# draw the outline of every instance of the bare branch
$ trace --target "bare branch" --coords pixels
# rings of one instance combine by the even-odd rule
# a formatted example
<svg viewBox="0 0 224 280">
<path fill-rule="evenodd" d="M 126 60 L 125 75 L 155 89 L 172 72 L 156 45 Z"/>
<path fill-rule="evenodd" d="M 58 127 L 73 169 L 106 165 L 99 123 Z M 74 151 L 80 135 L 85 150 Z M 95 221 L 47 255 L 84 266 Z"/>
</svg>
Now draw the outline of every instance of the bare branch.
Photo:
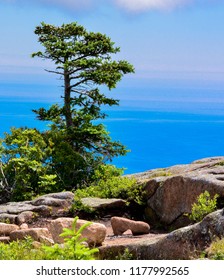
<svg viewBox="0 0 224 280">
<path fill-rule="evenodd" d="M 70 89 L 77 87 L 80 85 L 85 83 L 89 81 L 89 78 L 85 78 L 83 79 L 82 79 L 78 82 L 72 85 L 70 85 Z"/>
<path fill-rule="evenodd" d="M 64 74 L 63 72 L 59 72 L 54 70 L 43 69 L 47 72 L 61 75 L 65 75 Z"/>
</svg>

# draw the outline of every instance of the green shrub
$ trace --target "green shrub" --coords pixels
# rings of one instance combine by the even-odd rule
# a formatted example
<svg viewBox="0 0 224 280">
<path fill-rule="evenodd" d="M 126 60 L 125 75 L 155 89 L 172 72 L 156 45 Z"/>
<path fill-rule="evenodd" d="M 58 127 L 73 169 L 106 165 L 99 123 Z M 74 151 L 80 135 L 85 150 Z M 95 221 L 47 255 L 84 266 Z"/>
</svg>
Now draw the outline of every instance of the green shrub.
<svg viewBox="0 0 224 280">
<path fill-rule="evenodd" d="M 5 137 L 0 140 L 0 204 L 11 200 L 13 201 L 28 200 L 35 198 L 35 196 L 44 194 L 53 191 L 57 181 L 57 175 L 53 172 L 49 162 L 49 158 L 52 153 L 52 149 L 42 133 L 36 129 L 20 128 L 11 128 L 11 133 L 5 133 Z"/>
<path fill-rule="evenodd" d="M 143 185 L 138 183 L 134 177 L 125 177 L 121 176 L 121 169 L 117 169 L 116 167 L 108 165 L 104 169 L 103 174 L 100 175 L 96 172 L 95 182 L 89 186 L 78 189 L 75 192 L 75 197 L 74 202 L 71 208 L 71 213 L 75 213 L 78 211 L 83 211 L 93 215 L 97 215 L 94 209 L 83 204 L 81 199 L 87 197 L 92 197 L 105 198 L 107 199 L 112 198 L 117 198 L 126 200 L 126 204 L 128 205 L 131 203 L 137 204 L 143 206 L 146 201 L 145 196 L 145 192 L 143 188 Z M 101 178 L 97 180 L 96 178 Z"/>
<path fill-rule="evenodd" d="M 138 184 L 135 178 L 124 177 L 120 176 L 115 176 L 106 180 L 106 179 L 99 180 L 97 184 L 93 184 L 86 188 L 76 190 L 75 195 L 75 196 L 79 198 L 88 197 L 111 198 L 119 198 L 127 200 L 129 202 L 133 201 L 141 205 L 142 204 L 144 203 L 144 198 L 143 200 L 144 193 L 142 185 Z"/>
<path fill-rule="evenodd" d="M 199 195 L 197 201 L 197 202 L 192 205 L 192 209 L 191 214 L 188 215 L 189 218 L 194 222 L 198 222 L 200 221 L 208 214 L 215 211 L 217 207 L 217 201 L 218 195 L 215 195 L 212 199 L 208 191 L 205 191 L 205 192 Z"/>
<path fill-rule="evenodd" d="M 75 147 L 69 139 L 69 135 L 63 130 L 59 130 L 52 126 L 50 130 L 42 132 L 36 129 L 24 128 L 11 128 L 11 133 L 5 133 L 5 137 L 0 139 L 0 203 L 5 203 L 9 201 L 15 201 L 30 200 L 37 196 L 52 192 L 58 192 L 66 190 L 73 191 L 80 187 L 85 187 L 94 182 L 101 180 L 105 180 L 112 177 L 121 175 L 124 170 L 108 164 L 104 164 L 102 158 L 93 154 L 88 150 L 80 152 L 76 151 Z"/>
<path fill-rule="evenodd" d="M 33 244 L 33 240 L 29 237 L 28 237 L 24 240 L 18 241 L 14 241 L 8 244 L 5 244 L 0 242 L 0 260 L 40 260 L 45 259 L 45 254 L 42 248 L 35 248 Z"/>
<path fill-rule="evenodd" d="M 99 182 L 101 180 L 105 180 L 105 181 L 109 179 L 123 175 L 124 169 L 122 168 L 117 168 L 116 166 L 109 164 L 100 164 L 94 171 L 94 173 L 92 177 L 93 182 Z"/>
</svg>

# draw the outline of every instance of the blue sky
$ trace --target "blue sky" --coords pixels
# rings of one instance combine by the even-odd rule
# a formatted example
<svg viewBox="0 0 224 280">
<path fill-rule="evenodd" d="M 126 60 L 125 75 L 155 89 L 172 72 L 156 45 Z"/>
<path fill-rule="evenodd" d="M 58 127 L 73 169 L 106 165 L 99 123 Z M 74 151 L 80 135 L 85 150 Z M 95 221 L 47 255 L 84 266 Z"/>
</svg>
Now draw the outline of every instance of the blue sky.
<svg viewBox="0 0 224 280">
<path fill-rule="evenodd" d="M 206 88 L 224 90 L 224 31 L 223 27 L 224 9 L 224 0 L 218 0 L 31 0 L 0 0 L 0 36 L 1 40 L 0 49 L 0 84 L 35 84 L 40 86 L 60 84 L 58 80 L 50 74 L 45 72 L 44 68 L 52 67 L 49 62 L 38 59 L 31 59 L 30 54 L 40 49 L 36 36 L 33 32 L 36 26 L 42 21 L 57 25 L 76 21 L 85 26 L 88 30 L 105 33 L 121 48 L 121 52 L 117 55 L 117 59 L 126 59 L 135 66 L 136 74 L 125 77 L 118 88 L 131 88 L 172 87 Z"/>
<path fill-rule="evenodd" d="M 119 140 L 130 148 L 133 152 L 119 165 L 129 167 L 131 171 L 140 171 L 154 167 L 160 167 L 178 163 L 188 162 L 194 159 L 207 156 L 223 154 L 222 123 L 223 119 L 215 125 L 205 119 L 205 123 L 198 130 L 197 122 L 201 117 L 193 117 L 195 125 L 181 120 L 176 130 L 175 125 L 164 123 L 164 117 L 156 112 L 181 112 L 206 114 L 223 115 L 224 109 L 224 0 L 0 0 L 0 95 L 1 123 L 0 132 L 6 130 L 12 125 L 18 125 L 22 122 L 31 122 L 33 117 L 31 113 L 25 119 L 22 115 L 35 106 L 39 107 L 38 102 L 53 102 L 59 98 L 62 90 L 61 83 L 55 75 L 47 73 L 43 70 L 52 66 L 49 62 L 31 58 L 31 54 L 41 49 L 37 37 L 34 33 L 35 27 L 43 21 L 55 25 L 76 21 L 91 31 L 106 33 L 121 48 L 121 52 L 117 55 L 117 59 L 126 59 L 135 66 L 135 74 L 127 75 L 112 93 L 121 100 L 121 106 L 114 109 L 119 111 L 115 118 L 126 116 L 128 127 L 123 134 L 123 122 L 119 127 L 119 122 L 108 130 L 112 132 L 112 137 Z M 133 129 L 132 115 L 126 112 L 141 108 L 142 117 L 147 119 L 141 123 L 137 121 Z M 143 109 L 150 111 L 156 111 L 155 118 L 159 118 L 161 125 L 150 125 L 152 115 L 144 114 Z M 15 118 L 14 114 L 17 109 L 21 115 Z M 24 99 L 32 102 L 29 106 Z M 144 125 L 148 118 L 150 122 Z M 110 118 L 108 124 L 113 124 Z"/>
</svg>

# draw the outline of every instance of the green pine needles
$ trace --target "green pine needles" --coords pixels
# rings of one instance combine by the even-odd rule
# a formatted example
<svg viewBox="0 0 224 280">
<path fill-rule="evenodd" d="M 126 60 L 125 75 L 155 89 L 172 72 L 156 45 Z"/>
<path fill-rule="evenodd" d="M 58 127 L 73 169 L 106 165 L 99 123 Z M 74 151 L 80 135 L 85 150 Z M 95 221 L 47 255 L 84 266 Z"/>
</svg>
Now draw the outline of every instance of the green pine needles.
<svg viewBox="0 0 224 280">
<path fill-rule="evenodd" d="M 129 150 L 119 141 L 113 141 L 101 120 L 106 119 L 105 108 L 119 105 L 119 100 L 113 98 L 111 92 L 126 74 L 134 73 L 134 67 L 128 62 L 124 60 L 115 60 L 115 56 L 120 50 L 108 36 L 97 32 L 90 32 L 76 22 L 56 26 L 42 22 L 35 30 L 42 50 L 35 52 L 31 56 L 51 61 L 53 66 L 48 72 L 52 73 L 59 77 L 62 82 L 61 104 L 53 104 L 48 108 L 41 108 L 34 110 L 39 120 L 48 122 L 49 129 L 43 131 L 27 128 L 12 128 L 10 133 L 6 133 L 4 138 L 0 140 L 0 204 L 12 200 L 27 200 L 38 195 L 50 192 L 59 192 L 63 190 L 73 191 L 81 187 L 87 186 L 95 180 L 95 170 L 112 161 L 113 157 L 124 156 Z"/>
</svg>

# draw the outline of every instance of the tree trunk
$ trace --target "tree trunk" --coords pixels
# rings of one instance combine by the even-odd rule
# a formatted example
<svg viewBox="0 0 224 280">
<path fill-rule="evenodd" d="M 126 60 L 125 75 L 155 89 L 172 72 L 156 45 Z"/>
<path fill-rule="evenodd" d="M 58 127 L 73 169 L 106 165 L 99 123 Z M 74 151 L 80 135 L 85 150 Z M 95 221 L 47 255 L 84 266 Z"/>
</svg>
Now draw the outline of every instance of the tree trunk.
<svg viewBox="0 0 224 280">
<path fill-rule="evenodd" d="M 73 124 L 72 120 L 71 103 L 71 95 L 70 82 L 70 78 L 65 68 L 64 73 L 64 105 L 65 111 L 66 125 L 67 129 L 71 128 Z"/>
</svg>

